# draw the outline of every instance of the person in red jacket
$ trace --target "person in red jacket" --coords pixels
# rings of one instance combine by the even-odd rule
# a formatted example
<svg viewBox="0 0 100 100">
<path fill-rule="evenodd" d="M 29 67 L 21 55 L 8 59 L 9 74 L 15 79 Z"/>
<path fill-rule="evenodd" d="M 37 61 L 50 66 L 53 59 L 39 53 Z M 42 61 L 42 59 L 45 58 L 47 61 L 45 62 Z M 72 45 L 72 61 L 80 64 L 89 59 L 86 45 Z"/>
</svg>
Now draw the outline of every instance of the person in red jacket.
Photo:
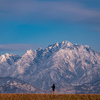
<svg viewBox="0 0 100 100">
<path fill-rule="evenodd" d="M 54 93 L 55 95 L 55 84 L 53 84 L 52 88 L 51 86 L 52 90 L 52 94 L 51 92 L 52 95 Z"/>
</svg>

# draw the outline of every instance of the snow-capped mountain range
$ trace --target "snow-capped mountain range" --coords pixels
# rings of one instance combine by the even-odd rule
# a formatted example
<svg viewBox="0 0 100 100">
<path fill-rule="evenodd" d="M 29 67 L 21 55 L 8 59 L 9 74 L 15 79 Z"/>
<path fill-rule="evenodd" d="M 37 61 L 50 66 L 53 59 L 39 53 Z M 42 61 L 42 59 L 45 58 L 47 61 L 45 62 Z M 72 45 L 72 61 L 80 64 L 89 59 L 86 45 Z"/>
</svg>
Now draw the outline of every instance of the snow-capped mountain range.
<svg viewBox="0 0 100 100">
<path fill-rule="evenodd" d="M 54 82 L 56 84 L 56 88 L 63 88 L 71 86 L 73 86 L 84 85 L 82 84 L 93 82 L 100 79 L 100 52 L 97 52 L 92 49 L 88 46 L 87 45 L 83 46 L 84 45 L 73 44 L 67 41 L 63 41 L 62 43 L 57 43 L 50 45 L 46 48 L 44 50 L 40 48 L 34 51 L 30 50 L 26 50 L 28 51 L 21 57 L 17 55 L 9 54 L 1 55 L 0 58 L 0 76 L 3 77 L 11 77 L 23 80 L 28 83 L 37 88 L 42 89 L 50 90 L 51 87 Z"/>
</svg>

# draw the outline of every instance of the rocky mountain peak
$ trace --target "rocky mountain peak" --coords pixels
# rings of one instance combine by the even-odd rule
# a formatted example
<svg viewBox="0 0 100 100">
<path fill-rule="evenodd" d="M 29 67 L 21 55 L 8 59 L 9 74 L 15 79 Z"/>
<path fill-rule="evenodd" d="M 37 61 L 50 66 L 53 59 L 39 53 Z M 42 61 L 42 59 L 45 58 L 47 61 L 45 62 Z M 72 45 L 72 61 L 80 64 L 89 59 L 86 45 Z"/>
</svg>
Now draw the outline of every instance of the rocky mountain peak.
<svg viewBox="0 0 100 100">
<path fill-rule="evenodd" d="M 41 51 L 42 49 L 43 48 L 38 48 L 37 51 Z"/>
<path fill-rule="evenodd" d="M 91 47 L 87 45 L 83 45 L 85 46 L 84 47 L 89 48 Z"/>
<path fill-rule="evenodd" d="M 7 57 L 11 56 L 7 53 L 4 55 Z"/>
<path fill-rule="evenodd" d="M 64 41 L 63 40 L 62 45 L 68 45 L 68 46 L 72 45 L 72 43 L 68 41 Z"/>
<path fill-rule="evenodd" d="M 28 49 L 26 53 L 30 55 L 31 54 L 33 54 L 33 51 L 30 49 L 29 51 Z"/>
</svg>

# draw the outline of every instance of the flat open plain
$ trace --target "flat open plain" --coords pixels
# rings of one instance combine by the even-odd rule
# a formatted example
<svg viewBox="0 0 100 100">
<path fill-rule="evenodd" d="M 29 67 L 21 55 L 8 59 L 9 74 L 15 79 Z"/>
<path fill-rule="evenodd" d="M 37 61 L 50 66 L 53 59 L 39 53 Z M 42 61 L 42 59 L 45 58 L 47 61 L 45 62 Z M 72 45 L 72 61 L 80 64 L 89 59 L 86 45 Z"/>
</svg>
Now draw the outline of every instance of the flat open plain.
<svg viewBox="0 0 100 100">
<path fill-rule="evenodd" d="M 57 94 L 53 95 L 49 94 L 0 94 L 0 100 L 100 100 L 100 95 L 91 94 L 87 95 L 85 94 L 86 95 L 82 94 L 77 94 L 79 95 L 75 94 Z"/>
</svg>

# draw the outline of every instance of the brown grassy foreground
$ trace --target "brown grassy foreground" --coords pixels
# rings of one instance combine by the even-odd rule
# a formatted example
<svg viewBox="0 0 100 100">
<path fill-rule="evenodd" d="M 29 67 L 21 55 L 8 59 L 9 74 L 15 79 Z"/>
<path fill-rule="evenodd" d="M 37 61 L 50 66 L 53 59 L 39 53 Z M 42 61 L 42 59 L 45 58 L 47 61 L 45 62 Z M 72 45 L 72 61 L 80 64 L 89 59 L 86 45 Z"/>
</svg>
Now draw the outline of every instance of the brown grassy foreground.
<svg viewBox="0 0 100 100">
<path fill-rule="evenodd" d="M 100 95 L 91 95 L 93 94 L 87 95 L 83 95 L 81 94 L 82 95 L 69 94 L 71 95 L 63 94 L 58 94 L 54 95 L 48 94 L 0 94 L 0 100 L 100 100 Z"/>
</svg>

